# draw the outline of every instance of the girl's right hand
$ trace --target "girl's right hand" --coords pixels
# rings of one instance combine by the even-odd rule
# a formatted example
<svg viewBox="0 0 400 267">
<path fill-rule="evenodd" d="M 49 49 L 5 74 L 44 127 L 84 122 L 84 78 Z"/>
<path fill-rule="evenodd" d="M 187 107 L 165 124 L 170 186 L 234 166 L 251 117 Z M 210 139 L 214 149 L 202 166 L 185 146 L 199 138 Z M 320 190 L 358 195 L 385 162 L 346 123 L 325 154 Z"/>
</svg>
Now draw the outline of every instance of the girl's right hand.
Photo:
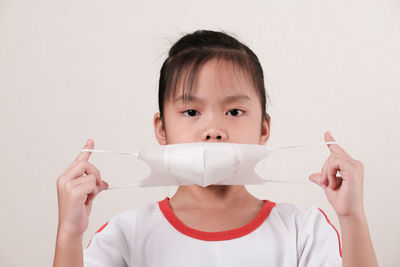
<svg viewBox="0 0 400 267">
<path fill-rule="evenodd" d="M 58 228 L 58 235 L 70 237 L 82 237 L 88 226 L 88 220 L 90 213 L 93 199 L 103 190 L 108 189 L 108 184 L 101 179 L 99 170 L 93 165 L 88 162 L 91 152 L 81 152 L 70 166 L 58 177 L 57 182 L 58 206 L 59 213 Z M 94 149 L 94 141 L 89 138 L 87 144 L 83 147 L 86 149 Z"/>
</svg>

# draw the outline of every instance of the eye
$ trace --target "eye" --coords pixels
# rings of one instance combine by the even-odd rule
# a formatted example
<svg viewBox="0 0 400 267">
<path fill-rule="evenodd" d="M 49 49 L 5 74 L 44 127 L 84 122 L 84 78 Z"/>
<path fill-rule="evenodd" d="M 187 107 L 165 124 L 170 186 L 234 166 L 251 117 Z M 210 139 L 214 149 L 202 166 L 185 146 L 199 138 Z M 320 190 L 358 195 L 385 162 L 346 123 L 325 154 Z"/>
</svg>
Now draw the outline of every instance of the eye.
<svg viewBox="0 0 400 267">
<path fill-rule="evenodd" d="M 183 112 L 183 114 L 187 114 L 185 113 L 189 114 L 186 116 L 193 117 L 197 115 L 195 114 L 199 113 L 197 111 L 193 109 L 190 109 Z"/>
<path fill-rule="evenodd" d="M 245 112 L 239 109 L 232 109 L 230 110 L 226 113 L 231 113 L 233 117 L 234 116 L 238 116 L 244 113 Z"/>
</svg>

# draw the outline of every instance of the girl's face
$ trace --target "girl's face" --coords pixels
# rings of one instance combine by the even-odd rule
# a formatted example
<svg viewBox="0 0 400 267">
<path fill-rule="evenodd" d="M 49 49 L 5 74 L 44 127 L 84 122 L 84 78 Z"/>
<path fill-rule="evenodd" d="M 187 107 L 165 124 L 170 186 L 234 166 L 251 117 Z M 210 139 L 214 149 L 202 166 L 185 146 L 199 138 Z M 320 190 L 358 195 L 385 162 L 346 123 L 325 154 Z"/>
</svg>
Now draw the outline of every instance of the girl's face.
<svg viewBox="0 0 400 267">
<path fill-rule="evenodd" d="M 270 123 L 265 120 L 261 123 L 262 117 L 262 112 L 260 100 L 253 85 L 237 70 L 228 62 L 221 60 L 212 59 L 202 65 L 197 74 L 192 93 L 193 98 L 183 104 L 182 99 L 182 87 L 176 93 L 175 99 L 170 99 L 165 102 L 164 109 L 164 119 L 165 127 L 164 129 L 158 111 L 154 116 L 154 123 L 156 138 L 161 145 L 194 142 L 221 142 L 251 144 L 265 144 L 269 137 L 270 127 Z"/>
</svg>

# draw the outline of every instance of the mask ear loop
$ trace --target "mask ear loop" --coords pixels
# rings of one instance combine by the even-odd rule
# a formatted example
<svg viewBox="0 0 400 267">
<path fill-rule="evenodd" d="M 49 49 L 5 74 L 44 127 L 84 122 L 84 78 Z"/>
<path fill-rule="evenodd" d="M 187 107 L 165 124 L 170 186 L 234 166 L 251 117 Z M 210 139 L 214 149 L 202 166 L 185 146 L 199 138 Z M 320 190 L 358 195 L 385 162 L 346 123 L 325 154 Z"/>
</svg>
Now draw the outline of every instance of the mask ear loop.
<svg viewBox="0 0 400 267">
<path fill-rule="evenodd" d="M 335 144 L 338 142 L 323 142 L 321 143 L 317 143 L 302 145 L 277 146 L 267 148 L 270 150 L 281 149 L 302 148 L 302 147 L 315 146 L 331 144 Z M 138 157 L 139 153 L 139 149 L 137 152 L 133 152 L 111 151 L 104 150 L 90 149 L 83 149 L 82 152 L 88 152 L 109 153 L 116 154 L 133 156 Z M 308 181 L 304 181 L 279 179 L 262 179 L 267 183 L 308 183 Z M 125 188 L 134 187 L 138 187 L 141 185 L 137 183 L 133 183 L 135 184 L 120 185 L 116 186 L 110 186 L 105 190 L 112 190 Z"/>
<path fill-rule="evenodd" d="M 129 155 L 138 157 L 139 153 L 139 151 L 135 152 L 129 152 L 113 151 L 102 150 L 90 149 L 82 149 L 81 152 L 92 152 L 109 153 L 125 155 Z"/>
<path fill-rule="evenodd" d="M 328 142 L 316 143 L 300 145 L 296 145 L 276 146 L 270 147 L 267 149 L 271 150 L 284 149 L 303 148 L 303 147 L 316 146 L 332 144 L 337 144 L 337 142 L 335 141 L 333 142 Z M 266 182 L 264 183 L 308 183 L 308 181 L 301 180 L 297 180 L 279 179 L 262 179 Z"/>
<path fill-rule="evenodd" d="M 109 153 L 116 154 L 133 156 L 138 157 L 139 153 L 139 149 L 137 152 L 131 152 L 113 151 L 102 150 L 90 149 L 83 149 L 82 152 L 94 152 L 105 153 Z M 110 186 L 105 190 L 112 190 L 124 188 L 131 187 L 137 187 L 141 185 L 137 183 L 133 183 L 135 184 L 120 185 L 116 186 Z"/>
<path fill-rule="evenodd" d="M 304 147 L 314 146 L 318 146 L 326 144 L 337 144 L 337 142 L 335 141 L 333 142 L 327 142 L 317 143 L 301 145 L 296 145 L 280 146 L 275 146 L 267 148 L 270 150 L 281 149 L 301 148 Z"/>
</svg>

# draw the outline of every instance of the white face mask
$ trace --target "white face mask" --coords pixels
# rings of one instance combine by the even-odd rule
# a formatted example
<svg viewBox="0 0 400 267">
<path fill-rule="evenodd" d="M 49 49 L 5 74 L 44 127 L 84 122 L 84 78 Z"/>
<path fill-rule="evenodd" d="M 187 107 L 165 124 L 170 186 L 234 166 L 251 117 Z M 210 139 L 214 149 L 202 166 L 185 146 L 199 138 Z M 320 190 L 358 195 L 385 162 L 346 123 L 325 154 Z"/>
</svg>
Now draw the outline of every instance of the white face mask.
<svg viewBox="0 0 400 267">
<path fill-rule="evenodd" d="M 136 153 L 111 151 L 87 149 L 83 149 L 84 152 L 102 152 L 134 156 L 148 164 L 151 169 L 151 174 L 147 177 L 141 180 L 140 184 L 134 184 L 110 187 L 107 189 L 115 189 L 124 187 L 135 186 L 145 187 L 164 186 L 189 185 L 196 184 L 204 187 L 210 185 L 252 185 L 263 184 L 266 182 L 292 182 L 294 181 L 265 180 L 255 173 L 255 167 L 258 162 L 264 158 L 269 156 L 272 152 L 281 149 L 287 149 L 329 144 L 334 144 L 337 142 L 326 142 L 314 144 L 287 146 L 267 147 L 263 145 L 251 144 L 225 143 L 204 143 L 188 143 L 165 145 L 148 146 L 140 148 Z"/>
</svg>

